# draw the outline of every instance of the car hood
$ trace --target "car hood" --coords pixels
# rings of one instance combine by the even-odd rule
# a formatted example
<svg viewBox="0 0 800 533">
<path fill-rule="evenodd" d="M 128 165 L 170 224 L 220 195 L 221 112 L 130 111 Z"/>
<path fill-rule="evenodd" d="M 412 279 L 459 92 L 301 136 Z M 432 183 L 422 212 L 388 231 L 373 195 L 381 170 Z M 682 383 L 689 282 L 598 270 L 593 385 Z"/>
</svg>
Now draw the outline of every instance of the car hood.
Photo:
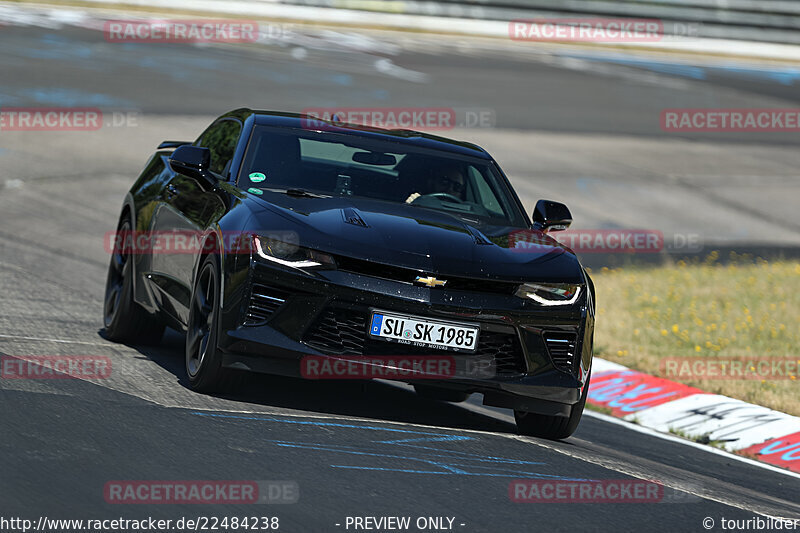
<svg viewBox="0 0 800 533">
<path fill-rule="evenodd" d="M 472 224 L 457 216 L 425 208 L 359 198 L 338 197 L 324 198 L 299 198 L 265 190 L 262 196 L 249 195 L 247 203 L 253 216 L 246 230 L 267 235 L 273 233 L 280 238 L 281 232 L 297 232 L 295 241 L 302 246 L 333 254 L 414 269 L 435 274 L 516 281 L 531 280 L 573 282 L 583 282 L 582 269 L 573 252 L 540 231 Z M 519 240 L 534 241 L 535 245 L 520 246 Z"/>
</svg>

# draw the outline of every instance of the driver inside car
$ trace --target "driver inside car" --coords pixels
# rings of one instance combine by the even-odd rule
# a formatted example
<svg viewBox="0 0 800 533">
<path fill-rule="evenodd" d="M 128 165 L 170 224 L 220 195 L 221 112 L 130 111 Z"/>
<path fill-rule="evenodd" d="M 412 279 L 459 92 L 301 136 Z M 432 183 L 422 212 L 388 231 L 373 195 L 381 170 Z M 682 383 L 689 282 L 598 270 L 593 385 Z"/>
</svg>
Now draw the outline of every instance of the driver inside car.
<svg viewBox="0 0 800 533">
<path fill-rule="evenodd" d="M 465 200 L 465 178 L 461 171 L 456 166 L 449 166 L 430 173 L 425 181 L 422 191 L 412 193 L 404 202 L 411 203 L 418 198 L 425 195 L 440 194 L 451 196 L 462 202 Z"/>
</svg>

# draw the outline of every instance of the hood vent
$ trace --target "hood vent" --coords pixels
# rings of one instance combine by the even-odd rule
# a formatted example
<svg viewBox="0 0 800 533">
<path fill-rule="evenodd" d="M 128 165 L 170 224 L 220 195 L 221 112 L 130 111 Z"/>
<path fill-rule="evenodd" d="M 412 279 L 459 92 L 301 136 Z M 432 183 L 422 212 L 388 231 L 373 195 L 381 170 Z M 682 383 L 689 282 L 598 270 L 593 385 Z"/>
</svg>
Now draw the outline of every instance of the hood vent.
<svg viewBox="0 0 800 533">
<path fill-rule="evenodd" d="M 357 210 L 353 208 L 343 208 L 342 211 L 343 218 L 346 223 L 362 227 L 369 227 L 366 222 L 362 218 Z"/>
</svg>

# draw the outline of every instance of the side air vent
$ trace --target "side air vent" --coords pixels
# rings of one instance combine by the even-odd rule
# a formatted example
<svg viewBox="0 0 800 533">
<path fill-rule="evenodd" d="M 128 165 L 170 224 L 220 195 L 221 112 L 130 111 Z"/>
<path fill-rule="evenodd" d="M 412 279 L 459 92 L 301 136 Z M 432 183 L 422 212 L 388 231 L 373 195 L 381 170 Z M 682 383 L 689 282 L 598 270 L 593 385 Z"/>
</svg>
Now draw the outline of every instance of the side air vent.
<svg viewBox="0 0 800 533">
<path fill-rule="evenodd" d="M 573 372 L 575 363 L 576 347 L 576 343 L 577 337 L 576 333 L 566 332 L 545 331 L 543 334 L 547 348 L 554 365 L 558 368 L 569 372 Z"/>
<path fill-rule="evenodd" d="M 248 326 L 263 325 L 285 301 L 288 295 L 286 292 L 278 289 L 261 284 L 253 284 L 249 305 L 245 316 L 244 325 Z"/>
</svg>

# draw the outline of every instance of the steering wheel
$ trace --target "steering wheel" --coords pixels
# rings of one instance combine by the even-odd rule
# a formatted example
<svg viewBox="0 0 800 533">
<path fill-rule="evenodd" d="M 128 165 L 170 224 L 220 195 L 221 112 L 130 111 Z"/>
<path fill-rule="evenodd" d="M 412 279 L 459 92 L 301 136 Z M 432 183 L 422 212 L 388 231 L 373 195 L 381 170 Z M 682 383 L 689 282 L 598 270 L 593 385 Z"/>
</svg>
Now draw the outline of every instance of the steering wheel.
<svg viewBox="0 0 800 533">
<path fill-rule="evenodd" d="M 446 200 L 451 201 L 462 204 L 465 203 L 463 200 L 451 194 L 447 193 L 439 192 L 441 193 L 433 193 L 424 196 L 434 198 L 438 200 Z"/>
</svg>

